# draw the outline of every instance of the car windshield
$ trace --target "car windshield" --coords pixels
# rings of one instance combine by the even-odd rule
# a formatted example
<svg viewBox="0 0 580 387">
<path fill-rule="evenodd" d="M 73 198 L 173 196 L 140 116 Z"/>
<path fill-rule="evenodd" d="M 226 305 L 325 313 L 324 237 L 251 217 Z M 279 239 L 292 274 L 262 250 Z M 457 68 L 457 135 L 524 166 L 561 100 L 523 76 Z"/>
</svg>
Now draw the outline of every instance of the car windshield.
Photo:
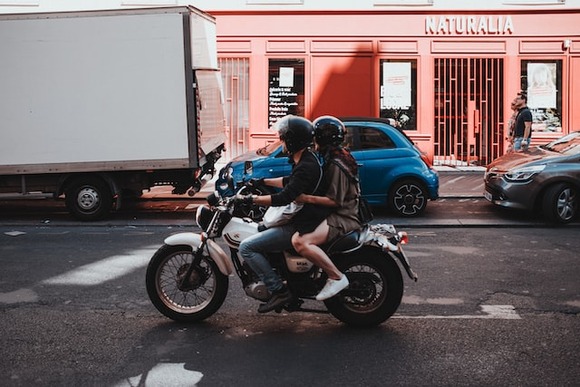
<svg viewBox="0 0 580 387">
<path fill-rule="evenodd" d="M 580 132 L 574 132 L 567 135 L 549 143 L 540 147 L 545 149 L 567 155 L 571 155 L 580 154 Z"/>
</svg>

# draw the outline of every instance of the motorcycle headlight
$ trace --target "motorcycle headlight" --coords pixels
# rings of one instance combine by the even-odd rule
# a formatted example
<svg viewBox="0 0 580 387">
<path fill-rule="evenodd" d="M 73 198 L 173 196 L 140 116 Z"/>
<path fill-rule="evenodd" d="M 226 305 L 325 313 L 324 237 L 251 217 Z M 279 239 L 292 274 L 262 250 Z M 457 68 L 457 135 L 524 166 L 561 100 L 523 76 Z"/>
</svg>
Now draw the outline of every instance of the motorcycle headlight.
<svg viewBox="0 0 580 387">
<path fill-rule="evenodd" d="M 252 175 L 253 173 L 253 162 L 251 161 L 246 161 L 244 164 L 244 174 L 247 175 Z"/>
<path fill-rule="evenodd" d="M 196 215 L 196 222 L 201 229 L 207 232 L 208 228 L 213 216 L 213 211 L 206 205 L 201 205 L 197 208 Z"/>
<path fill-rule="evenodd" d="M 217 190 L 219 190 L 221 195 L 225 196 L 229 196 L 233 195 L 234 184 L 232 174 L 233 176 L 233 169 L 229 163 L 220 173 L 219 177 L 217 180 L 215 185 Z"/>
<path fill-rule="evenodd" d="M 504 174 L 504 178 L 509 181 L 515 182 L 519 182 L 526 181 L 530 179 L 535 175 L 539 173 L 545 169 L 546 165 L 537 165 L 533 166 L 525 167 L 521 168 L 517 168 L 509 171 Z"/>
</svg>

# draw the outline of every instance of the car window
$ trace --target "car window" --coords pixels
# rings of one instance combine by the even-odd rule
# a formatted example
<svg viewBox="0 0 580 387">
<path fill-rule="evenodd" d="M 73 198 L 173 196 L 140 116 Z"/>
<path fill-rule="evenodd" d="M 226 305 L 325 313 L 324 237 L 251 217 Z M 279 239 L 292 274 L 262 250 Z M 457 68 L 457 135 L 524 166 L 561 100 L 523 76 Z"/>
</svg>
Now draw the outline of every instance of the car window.
<svg viewBox="0 0 580 387">
<path fill-rule="evenodd" d="M 385 133 L 375 128 L 369 127 L 360 127 L 359 130 L 360 149 L 385 149 L 396 148 L 396 145 L 390 137 Z"/>
<path fill-rule="evenodd" d="M 342 144 L 344 147 L 351 150 L 356 149 L 355 144 L 355 136 L 356 130 L 352 127 L 346 126 L 346 132 L 344 140 Z"/>
</svg>

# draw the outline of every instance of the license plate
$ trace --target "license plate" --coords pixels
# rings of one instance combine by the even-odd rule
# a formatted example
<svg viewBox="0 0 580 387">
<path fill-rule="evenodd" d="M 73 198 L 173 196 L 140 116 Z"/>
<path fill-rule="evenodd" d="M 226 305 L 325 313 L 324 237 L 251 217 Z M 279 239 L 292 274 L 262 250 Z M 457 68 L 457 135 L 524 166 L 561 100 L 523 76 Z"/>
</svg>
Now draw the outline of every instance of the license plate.
<svg viewBox="0 0 580 387">
<path fill-rule="evenodd" d="M 493 198 L 491 193 L 487 192 L 489 191 L 484 191 L 484 195 L 485 199 L 491 202 Z"/>
</svg>

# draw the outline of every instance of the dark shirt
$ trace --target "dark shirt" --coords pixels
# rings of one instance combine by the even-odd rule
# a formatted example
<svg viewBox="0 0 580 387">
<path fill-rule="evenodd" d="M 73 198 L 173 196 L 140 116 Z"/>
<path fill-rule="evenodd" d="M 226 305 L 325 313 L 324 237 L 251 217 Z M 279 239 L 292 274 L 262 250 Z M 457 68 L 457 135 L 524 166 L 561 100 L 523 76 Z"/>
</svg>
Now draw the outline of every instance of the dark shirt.
<svg viewBox="0 0 580 387">
<path fill-rule="evenodd" d="M 319 158 L 316 153 L 309 149 L 302 154 L 298 163 L 294 165 L 290 176 L 284 178 L 284 188 L 278 193 L 272 195 L 272 206 L 278 206 L 286 205 L 295 200 L 300 194 L 321 195 L 323 172 L 322 162 Z M 307 203 L 293 216 L 291 221 L 295 228 L 301 235 L 307 233 L 314 231 L 319 224 L 328 216 L 331 211 L 330 207 L 315 206 L 317 205 Z"/>
<path fill-rule="evenodd" d="M 322 165 L 316 154 L 311 150 L 307 149 L 302 154 L 298 163 L 294 165 L 290 176 L 284 178 L 284 188 L 278 193 L 271 195 L 272 202 L 272 206 L 281 206 L 289 204 L 302 194 L 314 194 L 321 181 L 323 172 Z"/>
<path fill-rule="evenodd" d="M 523 137 L 525 132 L 525 122 L 532 122 L 533 120 L 532 114 L 530 110 L 527 106 L 525 106 L 519 109 L 516 121 L 514 137 Z M 530 136 L 531 138 L 531 131 Z"/>
</svg>

